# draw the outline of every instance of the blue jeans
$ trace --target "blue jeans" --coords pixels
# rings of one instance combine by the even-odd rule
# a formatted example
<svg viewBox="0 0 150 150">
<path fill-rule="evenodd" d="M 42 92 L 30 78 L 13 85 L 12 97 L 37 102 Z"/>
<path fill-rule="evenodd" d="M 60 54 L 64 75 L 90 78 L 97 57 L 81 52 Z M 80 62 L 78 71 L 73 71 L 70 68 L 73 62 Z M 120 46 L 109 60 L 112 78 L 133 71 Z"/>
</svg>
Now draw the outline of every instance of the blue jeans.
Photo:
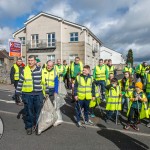
<svg viewBox="0 0 150 150">
<path fill-rule="evenodd" d="M 81 108 L 81 111 L 83 107 L 84 109 L 84 115 L 85 121 L 89 121 L 88 113 L 89 111 L 89 106 L 90 100 L 78 100 L 78 102 L 76 102 L 75 108 L 76 114 L 76 118 L 78 123 L 80 121 L 81 113 L 80 109 Z M 80 108 L 78 107 L 80 106 Z"/>
<path fill-rule="evenodd" d="M 43 105 L 43 94 L 36 95 L 22 94 L 22 98 L 24 103 L 25 117 L 25 129 L 32 128 L 37 123 L 40 112 Z"/>
<path fill-rule="evenodd" d="M 105 98 L 105 88 L 106 84 L 105 80 L 100 80 L 102 81 L 96 81 L 96 85 L 100 87 L 101 91 L 100 91 L 102 96 L 102 100 L 106 99 Z"/>
<path fill-rule="evenodd" d="M 129 107 L 129 98 L 127 98 L 127 97 L 123 95 L 122 100 L 122 110 L 124 110 L 124 108 L 127 108 L 128 111 Z"/>
<path fill-rule="evenodd" d="M 107 110 L 106 113 L 106 119 L 110 120 L 112 117 L 117 115 L 117 111 L 115 110 L 116 111 Z M 118 118 L 120 116 L 120 112 L 118 110 Z"/>
</svg>

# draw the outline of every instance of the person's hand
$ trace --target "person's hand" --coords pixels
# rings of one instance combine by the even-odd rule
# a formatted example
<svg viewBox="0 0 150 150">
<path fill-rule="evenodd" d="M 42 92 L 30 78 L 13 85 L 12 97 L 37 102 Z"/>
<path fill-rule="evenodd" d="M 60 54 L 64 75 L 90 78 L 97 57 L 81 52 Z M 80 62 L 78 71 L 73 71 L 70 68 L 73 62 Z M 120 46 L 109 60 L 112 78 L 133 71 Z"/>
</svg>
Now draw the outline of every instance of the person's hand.
<svg viewBox="0 0 150 150">
<path fill-rule="evenodd" d="M 77 102 L 78 100 L 78 96 L 76 96 L 74 97 Z"/>
<path fill-rule="evenodd" d="M 137 98 L 136 96 L 135 101 L 138 101 L 138 97 Z"/>
<path fill-rule="evenodd" d="M 92 97 L 93 102 L 95 99 L 95 97 Z"/>
<path fill-rule="evenodd" d="M 119 97 L 122 97 L 122 94 L 119 94 Z"/>
</svg>

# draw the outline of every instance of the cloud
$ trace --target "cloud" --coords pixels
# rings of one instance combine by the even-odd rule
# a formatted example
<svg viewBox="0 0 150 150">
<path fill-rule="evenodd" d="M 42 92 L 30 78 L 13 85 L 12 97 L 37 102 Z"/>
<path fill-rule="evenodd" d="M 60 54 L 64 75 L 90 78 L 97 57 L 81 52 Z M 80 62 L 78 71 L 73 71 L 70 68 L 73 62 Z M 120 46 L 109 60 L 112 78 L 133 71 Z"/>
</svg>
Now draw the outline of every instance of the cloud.
<svg viewBox="0 0 150 150">
<path fill-rule="evenodd" d="M 5 19 L 6 15 L 8 20 L 8 18 L 14 18 L 24 15 L 24 14 L 31 13 L 33 8 L 35 7 L 36 2 L 40 1 L 38 0 L 0 0 L 0 19 Z"/>
<path fill-rule="evenodd" d="M 8 27 L 2 27 L 4 28 L 0 28 L 0 49 L 7 49 L 7 47 L 8 39 L 12 38 L 12 36 L 13 30 Z"/>
<path fill-rule="evenodd" d="M 64 2 L 56 3 L 53 7 L 47 8 L 46 12 L 52 14 L 63 18 L 70 21 L 75 22 L 76 22 L 79 16 L 79 15 L 80 14 L 73 10 L 73 9 L 67 2 L 63 1 Z"/>
</svg>

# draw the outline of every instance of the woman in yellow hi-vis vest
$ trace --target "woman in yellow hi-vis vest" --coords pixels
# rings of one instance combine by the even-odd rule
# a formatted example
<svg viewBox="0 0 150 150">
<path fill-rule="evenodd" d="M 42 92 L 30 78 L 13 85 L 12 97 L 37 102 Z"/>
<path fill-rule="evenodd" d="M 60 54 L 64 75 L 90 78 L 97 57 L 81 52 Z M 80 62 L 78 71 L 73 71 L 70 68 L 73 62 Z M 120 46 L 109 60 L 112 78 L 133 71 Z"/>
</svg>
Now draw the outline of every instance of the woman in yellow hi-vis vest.
<svg viewBox="0 0 150 150">
<path fill-rule="evenodd" d="M 112 120 L 113 115 L 115 115 L 116 124 L 118 124 L 119 115 L 119 111 L 123 110 L 122 109 L 121 98 L 121 90 L 119 85 L 118 84 L 118 80 L 115 78 L 114 77 L 111 81 L 111 84 L 107 86 L 106 87 L 106 112 L 107 110 L 105 120 L 108 124 L 111 118 Z"/>
<path fill-rule="evenodd" d="M 128 122 L 126 126 L 125 127 L 126 130 L 130 128 L 130 126 L 134 129 L 138 131 L 139 131 L 139 129 L 137 125 L 139 123 L 140 119 L 141 119 L 149 117 L 148 114 L 147 106 L 145 102 L 147 102 L 147 100 L 146 96 L 143 91 L 142 88 L 143 90 L 143 84 L 141 82 L 137 82 L 135 85 L 135 89 L 132 93 L 132 94 L 130 98 L 130 104 L 129 109 L 127 113 L 128 118 Z"/>
</svg>

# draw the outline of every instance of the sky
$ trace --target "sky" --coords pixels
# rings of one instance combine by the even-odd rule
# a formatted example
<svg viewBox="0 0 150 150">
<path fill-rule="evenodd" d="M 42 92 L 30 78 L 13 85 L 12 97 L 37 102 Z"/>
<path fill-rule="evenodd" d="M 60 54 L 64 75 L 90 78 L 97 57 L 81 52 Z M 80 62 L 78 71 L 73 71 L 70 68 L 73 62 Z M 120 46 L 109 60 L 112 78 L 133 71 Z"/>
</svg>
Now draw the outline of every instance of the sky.
<svg viewBox="0 0 150 150">
<path fill-rule="evenodd" d="M 125 57 L 129 49 L 133 49 L 134 59 L 135 62 L 148 61 L 150 62 L 150 7 L 150 0 L 0 0 L 0 48 L 7 48 L 7 42 L 9 38 L 12 38 L 12 33 L 19 29 L 23 27 L 25 22 L 32 17 L 42 11 L 48 13 L 64 18 L 66 20 L 77 23 L 83 25 L 87 27 L 102 41 L 105 46 L 122 53 Z"/>
</svg>

